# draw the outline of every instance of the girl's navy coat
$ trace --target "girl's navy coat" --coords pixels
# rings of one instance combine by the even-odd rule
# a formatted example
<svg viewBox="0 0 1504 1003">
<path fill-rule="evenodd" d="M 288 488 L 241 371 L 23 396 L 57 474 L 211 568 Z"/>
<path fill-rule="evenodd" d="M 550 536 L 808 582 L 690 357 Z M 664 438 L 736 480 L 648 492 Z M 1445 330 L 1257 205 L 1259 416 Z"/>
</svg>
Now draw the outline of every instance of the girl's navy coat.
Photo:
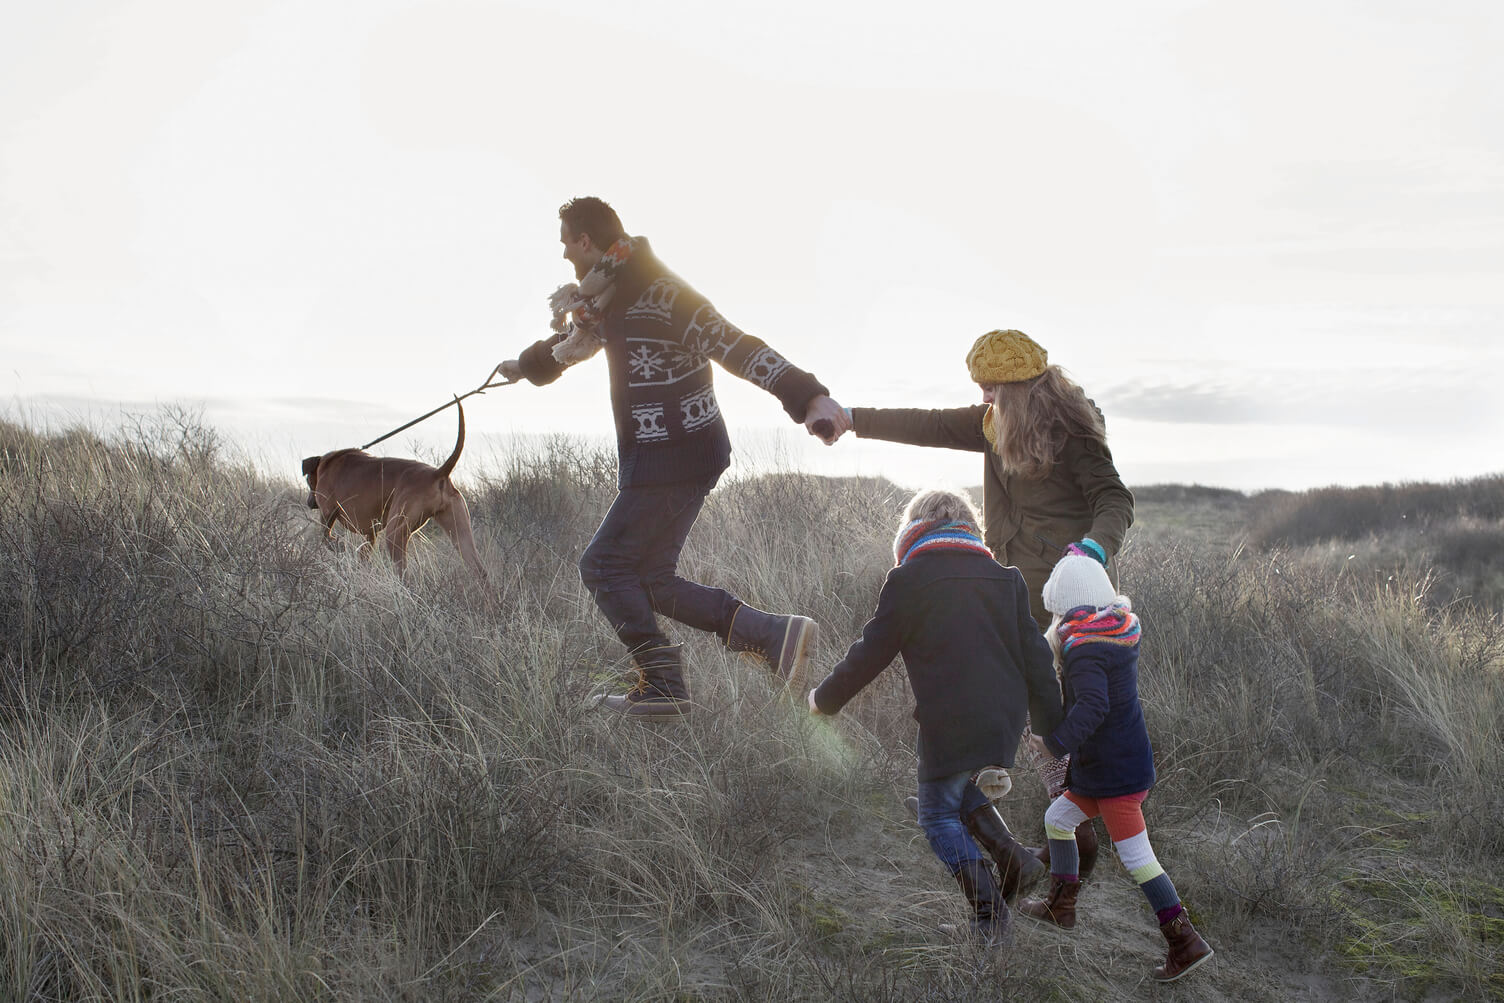
<svg viewBox="0 0 1504 1003">
<path fill-rule="evenodd" d="M 873 615 L 844 658 L 814 692 L 814 702 L 823 714 L 834 714 L 902 653 L 916 704 L 914 716 L 919 723 L 919 780 L 929 780 L 991 765 L 1012 766 L 1028 713 L 1035 733 L 1050 734 L 1062 718 L 1062 703 L 1051 652 L 1030 612 L 1028 590 L 1017 568 L 1004 567 L 984 554 L 954 549 L 918 554 L 889 572 Z"/>
<path fill-rule="evenodd" d="M 1062 724 L 1045 738 L 1047 747 L 1057 756 L 1071 754 L 1067 784 L 1069 790 L 1090 798 L 1115 797 L 1150 790 L 1156 779 L 1149 737 L 1137 692 L 1138 646 L 1127 647 L 1106 643 L 1079 643 L 1065 653 L 1064 690 L 1067 710 Z"/>
</svg>

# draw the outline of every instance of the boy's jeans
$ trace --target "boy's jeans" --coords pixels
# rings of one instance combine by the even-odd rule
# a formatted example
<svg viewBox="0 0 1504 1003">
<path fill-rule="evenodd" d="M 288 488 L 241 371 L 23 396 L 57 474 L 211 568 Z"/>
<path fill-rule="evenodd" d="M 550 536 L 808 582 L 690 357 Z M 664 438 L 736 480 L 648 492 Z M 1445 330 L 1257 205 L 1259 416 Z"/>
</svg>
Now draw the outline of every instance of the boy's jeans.
<svg viewBox="0 0 1504 1003">
<path fill-rule="evenodd" d="M 935 854 L 954 875 L 966 861 L 986 860 L 969 833 L 963 819 L 988 803 L 988 799 L 972 781 L 972 770 L 918 782 L 918 812 L 919 822 Z"/>
</svg>

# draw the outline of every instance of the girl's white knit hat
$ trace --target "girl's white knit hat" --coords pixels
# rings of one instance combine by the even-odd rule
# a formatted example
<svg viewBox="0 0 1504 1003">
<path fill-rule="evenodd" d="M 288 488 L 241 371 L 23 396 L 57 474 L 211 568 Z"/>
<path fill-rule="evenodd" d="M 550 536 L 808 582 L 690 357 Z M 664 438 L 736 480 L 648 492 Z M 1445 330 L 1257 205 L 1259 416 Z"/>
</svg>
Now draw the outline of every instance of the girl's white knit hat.
<svg viewBox="0 0 1504 1003">
<path fill-rule="evenodd" d="M 1102 565 L 1095 558 L 1079 555 L 1067 555 L 1058 562 L 1044 586 L 1042 595 L 1045 607 L 1051 613 L 1064 614 L 1083 605 L 1098 609 L 1112 605 L 1117 598 L 1117 592 Z"/>
</svg>

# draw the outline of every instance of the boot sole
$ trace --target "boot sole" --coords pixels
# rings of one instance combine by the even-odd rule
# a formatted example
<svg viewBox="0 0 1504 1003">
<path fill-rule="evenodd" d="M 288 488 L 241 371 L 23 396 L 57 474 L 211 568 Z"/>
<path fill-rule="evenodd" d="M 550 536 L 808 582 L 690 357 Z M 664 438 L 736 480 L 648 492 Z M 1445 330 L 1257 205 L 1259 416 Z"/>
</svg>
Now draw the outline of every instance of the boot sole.
<svg viewBox="0 0 1504 1003">
<path fill-rule="evenodd" d="M 1015 907 L 1016 914 L 1025 919 L 1035 924 L 1069 934 L 1074 932 L 1076 925 L 1064 926 L 1052 919 L 1034 916 Z"/>
<path fill-rule="evenodd" d="M 687 703 L 675 708 L 655 707 L 651 705 L 635 704 L 620 706 L 610 703 L 610 695 L 599 695 L 594 702 L 595 708 L 614 713 L 624 718 L 646 722 L 679 721 L 685 720 L 692 712 L 694 705 Z"/>
<path fill-rule="evenodd" d="M 1195 970 L 1205 962 L 1214 956 L 1215 952 L 1209 949 L 1208 953 L 1197 959 L 1173 976 L 1168 978 L 1161 978 L 1155 974 L 1154 981 L 1161 984 L 1167 984 L 1176 981 Z"/>
<path fill-rule="evenodd" d="M 792 651 L 791 659 L 788 663 L 788 671 L 784 678 L 784 689 L 795 697 L 803 695 L 810 651 L 818 638 L 818 625 L 809 617 L 795 616 L 791 620 L 781 647 L 781 654 Z M 780 670 L 785 663 L 780 656 Z"/>
<path fill-rule="evenodd" d="M 683 711 L 655 712 L 624 712 L 623 717 L 632 720 L 646 723 L 667 722 L 684 722 L 691 715 L 689 710 Z"/>
</svg>

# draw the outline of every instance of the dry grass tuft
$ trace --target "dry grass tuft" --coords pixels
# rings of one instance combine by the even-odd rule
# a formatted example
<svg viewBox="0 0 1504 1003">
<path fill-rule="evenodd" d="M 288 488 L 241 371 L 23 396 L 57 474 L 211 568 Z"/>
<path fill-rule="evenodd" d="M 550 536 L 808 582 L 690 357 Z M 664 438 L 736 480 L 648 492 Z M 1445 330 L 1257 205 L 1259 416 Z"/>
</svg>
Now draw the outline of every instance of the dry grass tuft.
<svg viewBox="0 0 1504 1003">
<path fill-rule="evenodd" d="M 763 669 L 700 636 L 685 637 L 699 714 L 684 727 L 640 726 L 589 712 L 589 695 L 618 685 L 625 661 L 580 586 L 573 565 L 613 495 L 614 458 L 563 439 L 547 443 L 466 489 L 491 587 L 477 587 L 442 536 L 417 540 L 409 582 L 322 543 L 292 477 L 268 480 L 190 416 L 168 411 L 119 437 L 0 428 L 0 998 L 42 1000 L 971 999 L 1139 996 L 1162 947 L 1141 899 L 1108 855 L 1083 902 L 1083 925 L 1073 939 L 1019 924 L 1011 949 L 988 954 L 937 932 L 960 915 L 959 897 L 898 803 L 912 787 L 913 727 L 900 665 L 833 721 L 813 720 L 776 696 Z M 1157 849 L 1219 957 L 1195 982 L 1200 999 L 1282 999 L 1328 983 L 1341 998 L 1502 994 L 1504 677 L 1498 607 L 1436 603 L 1431 569 L 1418 560 L 1385 581 L 1315 545 L 1248 546 L 1250 500 L 1204 489 L 1147 491 L 1121 575 L 1145 621 L 1144 692 L 1162 780 L 1148 808 Z M 767 608 L 807 612 L 822 623 L 820 665 L 831 666 L 868 616 L 888 566 L 893 523 L 906 494 L 886 482 L 775 473 L 728 482 L 712 497 L 685 553 L 685 570 Z M 1014 827 L 1037 840 L 1044 796 L 1023 776 L 1005 808 Z M 1467 554 L 1497 544 L 1478 524 Z"/>
</svg>

